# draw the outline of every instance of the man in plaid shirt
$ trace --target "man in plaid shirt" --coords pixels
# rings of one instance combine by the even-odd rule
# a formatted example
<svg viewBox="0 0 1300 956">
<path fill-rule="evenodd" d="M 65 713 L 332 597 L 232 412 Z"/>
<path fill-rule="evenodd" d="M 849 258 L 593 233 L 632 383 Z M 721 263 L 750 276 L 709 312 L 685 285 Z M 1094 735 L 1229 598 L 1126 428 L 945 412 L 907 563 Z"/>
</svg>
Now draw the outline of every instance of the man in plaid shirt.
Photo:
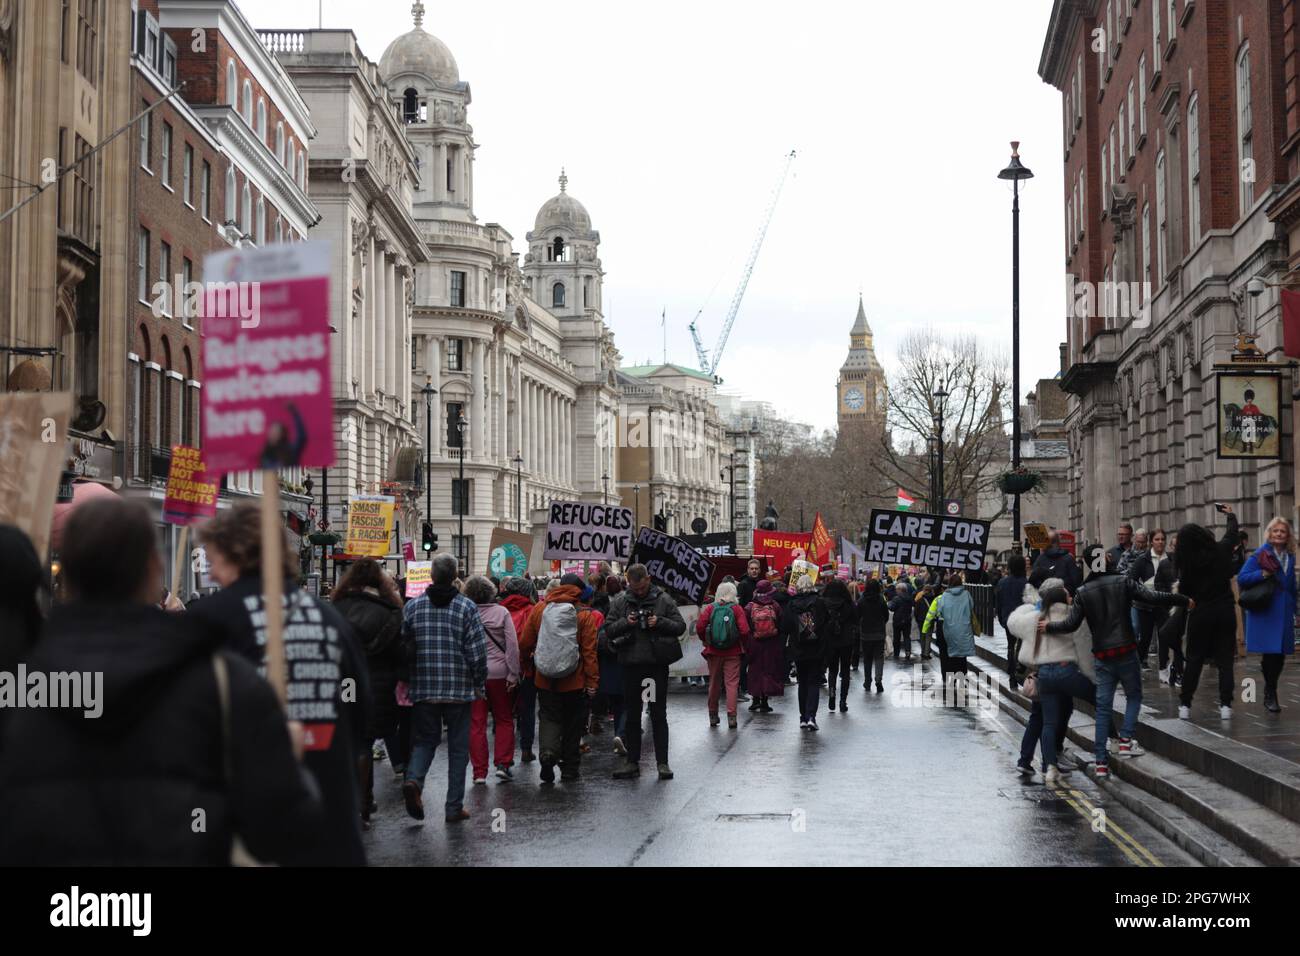
<svg viewBox="0 0 1300 956">
<path fill-rule="evenodd" d="M 416 819 L 424 819 L 422 793 L 426 775 L 440 741 L 443 724 L 447 724 L 449 776 L 444 818 L 450 823 L 468 819 L 469 813 L 463 807 L 472 701 L 483 695 L 487 673 L 486 635 L 475 604 L 460 594 L 454 584 L 458 566 L 456 557 L 443 552 L 433 558 L 433 583 L 423 595 L 405 605 L 403 633 L 416 649 L 409 694 L 413 705 L 412 724 L 412 748 L 403 785 L 403 794 L 408 814 Z"/>
</svg>

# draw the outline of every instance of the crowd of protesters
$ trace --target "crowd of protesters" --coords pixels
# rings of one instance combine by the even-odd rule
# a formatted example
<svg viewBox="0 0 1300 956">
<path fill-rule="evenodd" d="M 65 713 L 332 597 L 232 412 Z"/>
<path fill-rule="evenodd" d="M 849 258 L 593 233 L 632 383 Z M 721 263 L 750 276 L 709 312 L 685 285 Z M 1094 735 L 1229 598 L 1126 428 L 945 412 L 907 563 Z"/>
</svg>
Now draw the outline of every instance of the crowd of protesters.
<svg viewBox="0 0 1300 956">
<path fill-rule="evenodd" d="M 608 745 L 619 759 L 611 776 L 624 781 L 641 775 L 644 719 L 648 714 L 657 778 L 669 781 L 669 669 L 683 657 L 688 617 L 643 565 L 550 578 L 463 576 L 453 555 L 434 555 L 431 585 L 414 598 L 372 558 L 353 562 L 326 600 L 297 587 L 288 547 L 281 548 L 286 686 L 279 697 L 269 677 L 260 512 L 254 504 L 223 511 L 198 531 L 220 590 L 185 607 L 166 593 L 152 519 L 142 504 L 105 497 L 78 507 L 66 526 L 60 600 L 46 616 L 38 597 L 47 580 L 31 542 L 13 528 L 0 527 L 0 669 L 103 675 L 102 718 L 51 708 L 0 710 L 0 862 L 92 864 L 359 864 L 365 859 L 361 834 L 378 810 L 375 778 L 386 759 L 411 817 L 423 820 L 425 781 L 439 746 L 446 744 L 448 778 L 442 812 L 447 823 L 465 821 L 466 772 L 475 786 L 519 780 L 519 764 L 535 764 L 541 786 L 580 781 L 584 754 Z M 1294 651 L 1295 539 L 1289 522 L 1275 517 L 1254 552 L 1247 549 L 1230 507 L 1218 506 L 1228 525 L 1221 538 L 1193 523 L 1172 532 L 1121 527 L 1115 548 L 1093 546 L 1077 560 L 1054 539 L 1030 564 L 1017 553 L 994 575 L 926 572 L 849 580 L 841 572 L 768 574 L 756 558 L 739 580 L 727 577 L 707 596 L 693 624 L 707 671 L 707 716 L 712 727 L 738 731 L 740 704 L 762 719 L 793 685 L 803 732 L 816 732 L 823 692 L 830 714 L 846 712 L 857 673 L 865 694 L 883 693 L 884 660 L 938 660 L 942 682 L 962 680 L 983 627 L 969 585 L 991 583 L 995 616 L 1006 632 L 1009 676 L 1033 701 L 1017 769 L 1028 774 L 1037 748 L 1049 783 L 1070 770 L 1062 756 L 1075 699 L 1095 706 L 1095 772 L 1108 775 L 1112 737 L 1122 758 L 1143 753 L 1134 735 L 1153 641 L 1160 682 L 1179 692 L 1179 715 L 1188 719 L 1206 662 L 1216 665 L 1220 718 L 1232 717 L 1237 602 L 1244 608 L 1247 650 L 1262 655 L 1265 709 L 1276 714 L 1282 661 Z M 1126 696 L 1123 720 L 1113 721 L 1112 703 L 1120 686 Z"/>
</svg>

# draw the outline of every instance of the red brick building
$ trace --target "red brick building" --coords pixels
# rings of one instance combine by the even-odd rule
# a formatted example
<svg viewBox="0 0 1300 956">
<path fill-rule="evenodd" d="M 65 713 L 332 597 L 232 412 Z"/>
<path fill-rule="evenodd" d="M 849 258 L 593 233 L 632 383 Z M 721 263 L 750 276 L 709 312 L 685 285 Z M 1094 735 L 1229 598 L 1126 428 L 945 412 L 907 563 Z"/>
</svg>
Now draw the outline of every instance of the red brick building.
<svg viewBox="0 0 1300 956">
<path fill-rule="evenodd" d="M 1266 208 L 1287 181 L 1282 0 L 1055 0 L 1038 73 L 1062 93 L 1065 178 L 1064 272 L 1077 283 L 1067 310 L 1061 386 L 1070 395 L 1067 422 L 1071 449 L 1070 512 L 1073 531 L 1110 543 L 1119 520 L 1169 527 L 1190 519 L 1213 525 L 1212 501 L 1233 502 L 1247 530 L 1294 509 L 1290 389 L 1284 388 L 1281 462 L 1219 459 L 1214 363 L 1227 361 L 1240 331 L 1257 335 L 1259 348 L 1276 360 L 1282 343 L 1276 287 L 1253 285 L 1262 295 L 1246 292 L 1251 279 L 1276 284 L 1286 267 L 1286 243 L 1277 238 Z"/>
</svg>

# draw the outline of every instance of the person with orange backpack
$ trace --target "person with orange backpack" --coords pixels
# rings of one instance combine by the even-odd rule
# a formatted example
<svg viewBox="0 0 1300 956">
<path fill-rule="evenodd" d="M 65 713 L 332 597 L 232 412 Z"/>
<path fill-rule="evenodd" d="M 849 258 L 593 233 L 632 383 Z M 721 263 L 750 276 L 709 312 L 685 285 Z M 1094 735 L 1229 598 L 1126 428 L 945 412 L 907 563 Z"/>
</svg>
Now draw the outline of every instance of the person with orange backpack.
<svg viewBox="0 0 1300 956">
<path fill-rule="evenodd" d="M 703 645 L 702 654 L 709 667 L 708 706 L 711 727 L 719 725 L 718 704 L 723 683 L 726 688 L 728 723 L 729 729 L 737 729 L 737 707 L 740 672 L 740 659 L 744 639 L 749 636 L 750 626 L 744 611 L 739 604 L 736 584 L 724 581 L 718 587 L 715 602 L 704 607 L 696 623 L 696 629 Z"/>
<path fill-rule="evenodd" d="M 780 636 L 781 606 L 775 596 L 775 590 L 770 580 L 759 580 L 754 589 L 754 599 L 744 607 L 744 613 L 750 626 L 748 636 L 742 638 L 742 646 L 748 661 L 748 687 L 751 697 L 750 711 L 761 713 L 772 713 L 773 709 L 770 705 L 770 696 L 783 696 L 786 676 L 788 672 L 783 641 Z"/>
</svg>

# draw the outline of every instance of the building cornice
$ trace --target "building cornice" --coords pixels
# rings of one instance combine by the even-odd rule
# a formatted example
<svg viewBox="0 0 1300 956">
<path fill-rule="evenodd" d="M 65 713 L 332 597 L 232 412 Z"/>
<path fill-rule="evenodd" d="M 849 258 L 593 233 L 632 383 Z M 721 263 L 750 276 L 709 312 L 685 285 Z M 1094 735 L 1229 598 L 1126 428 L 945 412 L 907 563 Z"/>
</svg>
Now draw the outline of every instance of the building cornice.
<svg viewBox="0 0 1300 956">
<path fill-rule="evenodd" d="M 1082 20 L 1095 18 L 1099 0 L 1054 0 L 1053 6 L 1038 68 L 1038 74 L 1042 80 L 1058 89 L 1064 89 L 1066 75 L 1071 67 L 1068 56 Z"/>
</svg>

